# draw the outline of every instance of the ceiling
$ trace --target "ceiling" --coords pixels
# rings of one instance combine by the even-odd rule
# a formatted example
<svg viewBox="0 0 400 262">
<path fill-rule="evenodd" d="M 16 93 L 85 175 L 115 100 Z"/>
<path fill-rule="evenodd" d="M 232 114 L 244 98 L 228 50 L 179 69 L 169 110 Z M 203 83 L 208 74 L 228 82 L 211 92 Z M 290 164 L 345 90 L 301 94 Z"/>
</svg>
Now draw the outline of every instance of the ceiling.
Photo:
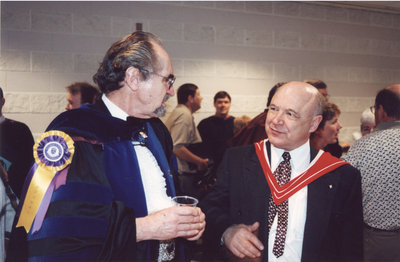
<svg viewBox="0 0 400 262">
<path fill-rule="evenodd" d="M 338 6 L 353 8 L 358 9 L 372 10 L 376 11 L 392 13 L 400 14 L 400 1 L 319 1 L 317 2 L 313 2 L 315 3 Z"/>
</svg>

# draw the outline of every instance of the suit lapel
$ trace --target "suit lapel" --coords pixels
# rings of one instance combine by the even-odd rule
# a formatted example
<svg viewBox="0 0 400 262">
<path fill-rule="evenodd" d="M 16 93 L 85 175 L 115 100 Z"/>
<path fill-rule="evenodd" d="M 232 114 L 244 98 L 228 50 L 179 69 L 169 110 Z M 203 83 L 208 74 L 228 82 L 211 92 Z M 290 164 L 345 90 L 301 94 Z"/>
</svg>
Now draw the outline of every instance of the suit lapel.
<svg viewBox="0 0 400 262">
<path fill-rule="evenodd" d="M 306 261 L 315 254 L 319 248 L 318 243 L 322 243 L 322 238 L 326 233 L 329 222 L 329 218 L 332 211 L 332 206 L 338 182 L 336 178 L 328 173 L 308 185 L 307 202 L 307 214 L 304 232 L 302 256 L 302 261 Z M 311 162 L 318 151 L 313 147 L 311 145 Z"/>
</svg>

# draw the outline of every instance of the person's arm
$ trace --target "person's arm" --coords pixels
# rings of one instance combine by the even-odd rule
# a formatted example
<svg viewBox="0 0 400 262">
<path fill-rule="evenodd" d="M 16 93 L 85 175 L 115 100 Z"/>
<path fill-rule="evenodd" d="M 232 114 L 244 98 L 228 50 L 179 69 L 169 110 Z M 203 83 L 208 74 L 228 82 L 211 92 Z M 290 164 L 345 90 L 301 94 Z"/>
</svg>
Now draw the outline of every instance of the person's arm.
<svg viewBox="0 0 400 262">
<path fill-rule="evenodd" d="M 196 165 L 198 170 L 201 171 L 205 170 L 207 168 L 208 164 L 208 159 L 205 159 L 198 156 L 189 151 L 185 146 L 180 146 L 182 147 L 177 147 L 173 149 L 174 154 L 180 159 L 184 161 L 192 163 Z"/>
<path fill-rule="evenodd" d="M 7 195 L 6 196 L 5 213 L 4 217 L 5 221 L 5 237 L 5 250 L 9 249 L 8 248 L 8 244 L 10 239 L 13 222 L 15 214 L 15 211 L 13 207 L 12 206 L 11 201 Z"/>
<path fill-rule="evenodd" d="M 231 149 L 226 152 L 217 172 L 217 182 L 202 200 L 199 205 L 206 215 L 206 219 L 207 225 L 204 240 L 210 249 L 218 250 L 221 244 L 221 240 L 228 250 L 232 252 L 235 256 L 242 258 L 246 256 L 252 258 L 259 257 L 264 247 L 257 236 L 257 232 L 260 222 L 256 222 L 251 225 L 237 224 L 233 224 L 233 220 L 231 210 L 232 196 L 230 196 L 231 184 L 239 182 L 235 177 L 241 173 L 232 171 L 241 168 L 237 165 L 232 168 L 232 163 L 238 161 L 238 158 L 242 156 L 242 151 L 237 151 L 237 147 L 235 149 Z"/>
<path fill-rule="evenodd" d="M 204 231 L 205 225 L 205 217 L 199 208 L 191 207 L 171 207 L 140 218 L 135 218 L 134 210 L 126 207 L 122 202 L 115 201 L 113 205 L 109 222 L 109 229 L 103 242 L 101 252 L 97 255 L 96 260 L 100 261 L 123 260 L 135 258 L 137 242 L 148 240 L 166 240 L 181 237 L 191 241 L 199 239 Z"/>
<path fill-rule="evenodd" d="M 172 137 L 174 149 L 173 150 L 174 154 L 181 160 L 187 162 L 192 163 L 196 166 L 199 171 L 202 171 L 206 169 L 208 165 L 208 159 L 204 159 L 190 152 L 186 146 L 188 144 L 200 142 L 201 140 L 197 141 L 193 141 L 189 134 L 191 129 L 191 124 L 193 120 L 189 114 L 189 116 L 182 114 L 181 116 L 177 117 L 170 129 L 171 139 Z"/>
</svg>

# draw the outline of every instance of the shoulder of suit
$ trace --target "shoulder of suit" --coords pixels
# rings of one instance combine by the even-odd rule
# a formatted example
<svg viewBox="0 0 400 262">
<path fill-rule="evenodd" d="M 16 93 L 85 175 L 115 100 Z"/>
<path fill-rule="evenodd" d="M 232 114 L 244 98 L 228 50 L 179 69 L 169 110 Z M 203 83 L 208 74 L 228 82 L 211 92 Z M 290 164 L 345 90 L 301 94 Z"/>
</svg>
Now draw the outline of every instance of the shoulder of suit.
<svg viewBox="0 0 400 262">
<path fill-rule="evenodd" d="M 226 152 L 230 154 L 244 154 L 254 152 L 255 154 L 255 148 L 254 144 L 249 144 L 251 145 L 247 145 L 232 147 L 227 149 Z"/>
<path fill-rule="evenodd" d="M 349 163 L 348 163 L 337 168 L 330 173 L 335 173 L 341 175 L 343 179 L 350 178 L 359 178 L 361 179 L 360 171 Z"/>
</svg>

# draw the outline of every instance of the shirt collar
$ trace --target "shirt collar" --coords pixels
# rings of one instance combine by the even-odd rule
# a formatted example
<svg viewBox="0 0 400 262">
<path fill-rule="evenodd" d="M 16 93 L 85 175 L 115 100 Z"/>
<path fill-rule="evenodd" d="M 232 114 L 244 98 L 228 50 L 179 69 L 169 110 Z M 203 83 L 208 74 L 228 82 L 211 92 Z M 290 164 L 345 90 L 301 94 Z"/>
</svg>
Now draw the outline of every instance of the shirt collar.
<svg viewBox="0 0 400 262">
<path fill-rule="evenodd" d="M 308 166 L 310 162 L 310 147 L 309 140 L 307 140 L 307 142 L 293 150 L 289 151 L 291 158 L 290 162 L 293 170 L 304 171 Z M 282 160 L 283 160 L 282 155 L 286 150 L 281 149 L 276 147 L 271 144 L 271 169 L 273 172 Z M 296 177 L 299 173 L 297 172 L 293 172 L 292 174 L 292 178 Z"/>
<path fill-rule="evenodd" d="M 5 120 L 5 118 L 2 114 L 0 117 L 0 124 L 4 122 Z"/>
<path fill-rule="evenodd" d="M 400 120 L 398 120 L 396 121 L 384 122 L 379 124 L 374 131 L 378 131 L 388 129 L 396 128 L 400 128 Z"/>
<path fill-rule="evenodd" d="M 118 118 L 125 121 L 127 120 L 128 114 L 116 105 L 110 100 L 109 100 L 105 94 L 102 95 L 102 100 L 113 117 Z"/>
</svg>

